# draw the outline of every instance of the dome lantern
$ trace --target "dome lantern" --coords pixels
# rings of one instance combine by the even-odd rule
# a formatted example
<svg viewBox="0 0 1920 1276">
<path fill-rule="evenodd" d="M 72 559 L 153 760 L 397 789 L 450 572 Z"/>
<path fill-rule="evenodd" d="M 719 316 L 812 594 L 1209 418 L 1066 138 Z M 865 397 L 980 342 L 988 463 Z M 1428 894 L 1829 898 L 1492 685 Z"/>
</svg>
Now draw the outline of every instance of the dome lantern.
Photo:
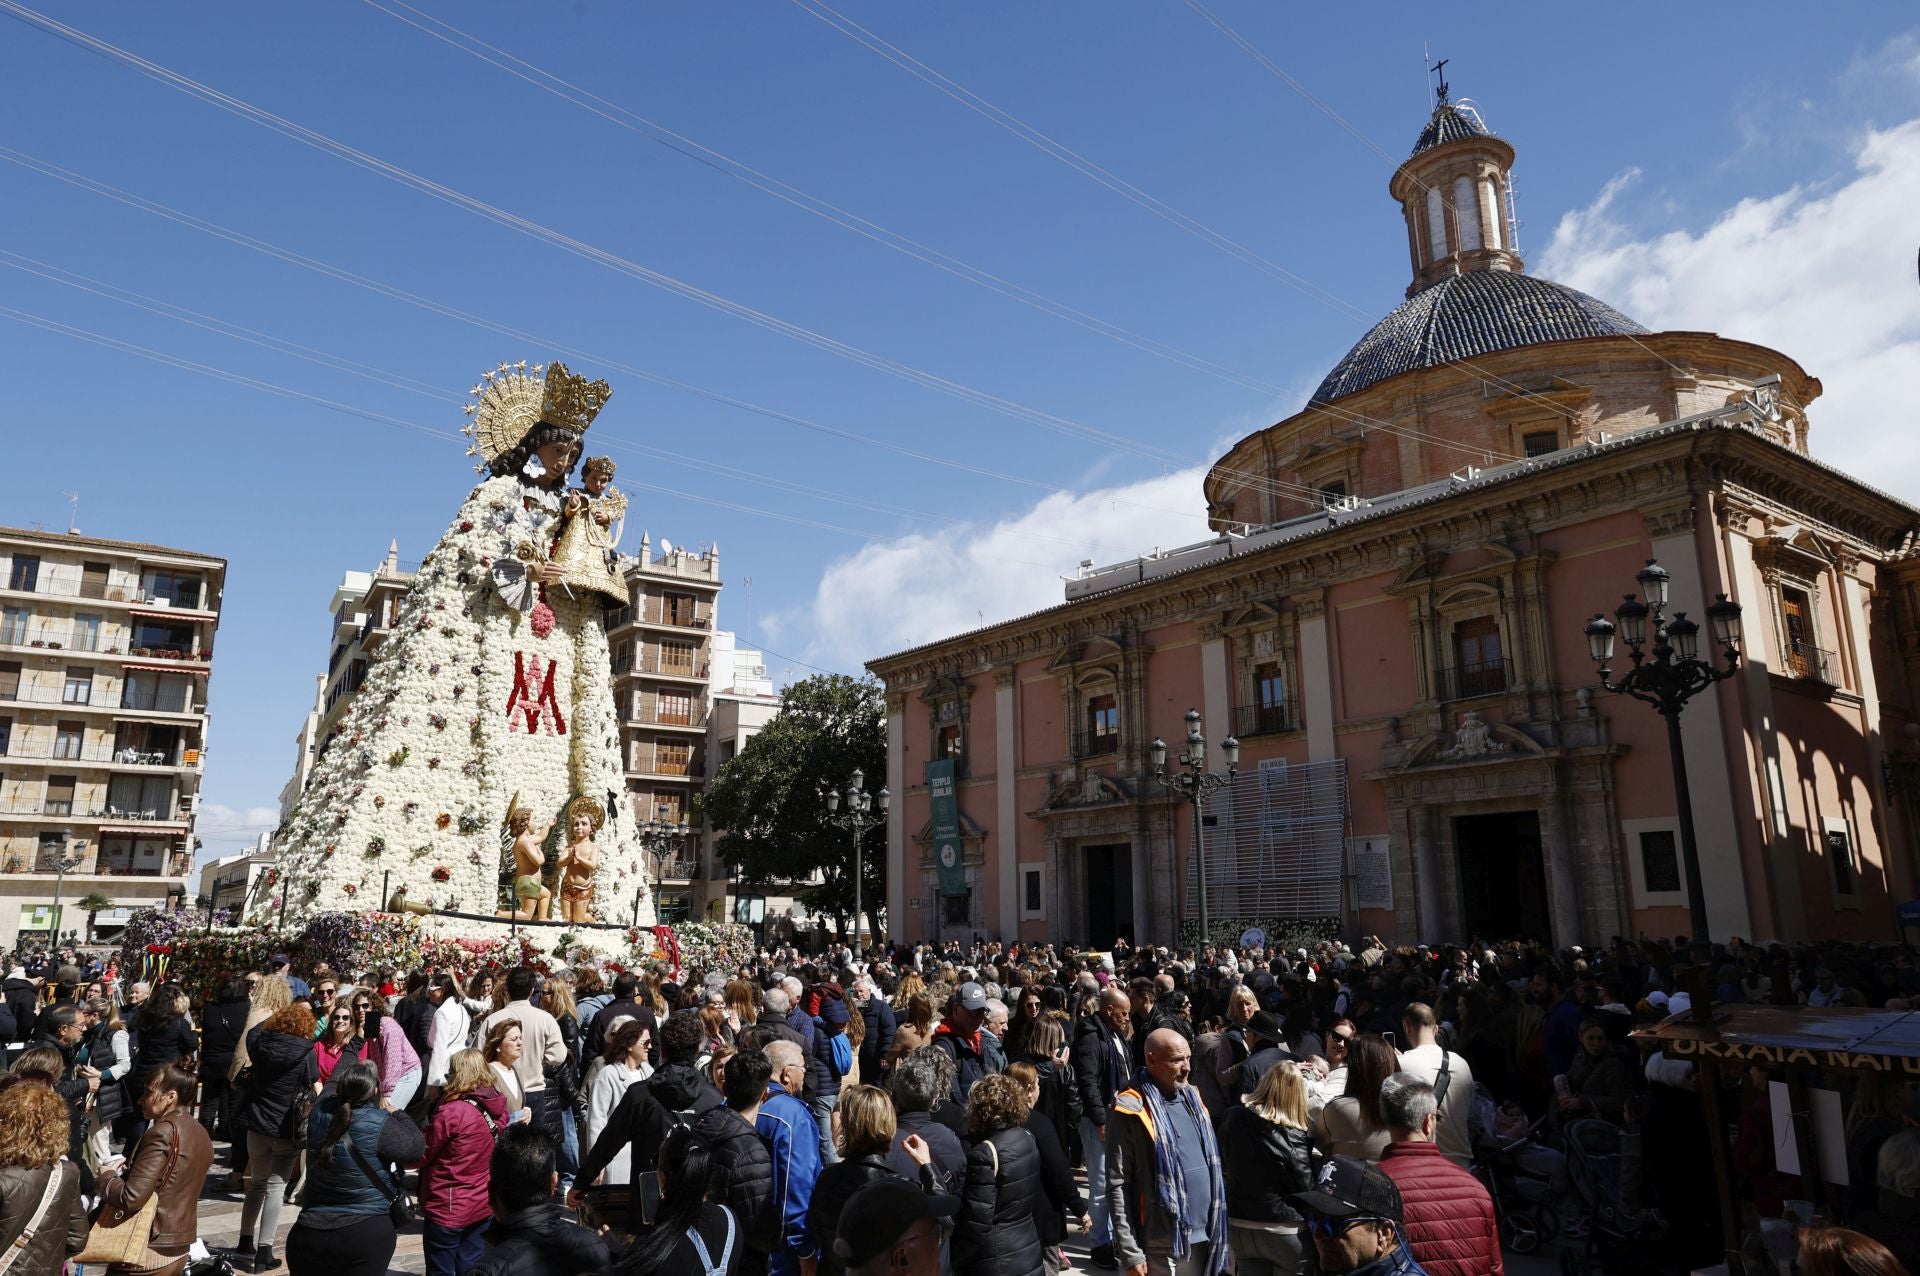
<svg viewBox="0 0 1920 1276">
<path fill-rule="evenodd" d="M 1479 271 L 1524 272 L 1515 237 L 1510 195 L 1510 173 L 1514 160 L 1513 147 L 1493 134 L 1471 102 L 1452 103 L 1443 82 L 1439 88 L 1437 105 L 1410 154 L 1391 179 L 1390 192 L 1404 209 L 1413 275 L 1409 296 L 1450 275 Z"/>
</svg>

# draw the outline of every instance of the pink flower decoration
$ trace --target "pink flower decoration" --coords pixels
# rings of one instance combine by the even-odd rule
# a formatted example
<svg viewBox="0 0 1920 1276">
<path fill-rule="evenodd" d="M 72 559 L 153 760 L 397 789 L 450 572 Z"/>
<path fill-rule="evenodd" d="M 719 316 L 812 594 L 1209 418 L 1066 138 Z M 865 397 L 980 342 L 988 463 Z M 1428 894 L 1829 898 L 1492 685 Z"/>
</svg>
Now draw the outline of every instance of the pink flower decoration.
<svg viewBox="0 0 1920 1276">
<path fill-rule="evenodd" d="M 531 612 L 531 625 L 534 635 L 539 638 L 546 638 L 552 631 L 557 621 L 550 607 L 544 602 L 538 602 Z"/>
</svg>

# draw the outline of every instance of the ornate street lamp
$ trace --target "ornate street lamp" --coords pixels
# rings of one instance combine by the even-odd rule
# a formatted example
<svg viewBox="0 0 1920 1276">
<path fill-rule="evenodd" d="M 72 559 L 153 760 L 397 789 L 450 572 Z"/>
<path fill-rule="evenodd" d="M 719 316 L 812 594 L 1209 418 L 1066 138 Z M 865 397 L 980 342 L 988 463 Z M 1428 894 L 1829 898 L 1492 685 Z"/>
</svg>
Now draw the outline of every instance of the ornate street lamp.
<svg viewBox="0 0 1920 1276">
<path fill-rule="evenodd" d="M 856 952 L 863 952 L 860 943 L 860 929 L 862 921 L 863 855 L 862 837 L 866 831 L 884 822 L 890 805 L 890 792 L 884 786 L 871 796 L 864 789 L 864 773 L 857 768 L 852 774 L 844 794 L 846 810 L 840 811 L 843 795 L 839 790 L 828 788 L 824 794 L 827 809 L 826 822 L 851 831 L 855 860 L 854 888 L 855 900 L 853 939 Z"/>
<path fill-rule="evenodd" d="M 1740 662 L 1741 607 L 1720 593 L 1706 611 L 1713 643 L 1721 648 L 1724 669 L 1699 657 L 1700 625 L 1678 611 L 1669 620 L 1664 613 L 1671 581 L 1670 574 L 1651 558 L 1637 575 L 1645 603 L 1628 594 L 1614 612 L 1614 622 L 1597 613 L 1583 630 L 1603 688 L 1646 702 L 1666 719 L 1693 939 L 1701 945 L 1709 941 L 1709 928 L 1679 718 L 1687 702 L 1697 693 L 1735 674 Z M 1616 682 L 1611 669 L 1617 635 L 1627 642 L 1632 668 Z M 1652 625 L 1651 646 L 1647 647 L 1649 621 Z"/>
<path fill-rule="evenodd" d="M 664 880 L 666 867 L 671 852 L 677 848 L 683 848 L 691 830 L 684 818 L 678 824 L 659 820 L 648 820 L 639 827 L 637 835 L 643 849 L 653 855 L 661 870 L 660 877 Z M 634 906 L 635 926 L 638 920 L 642 888 L 636 891 Z"/>
<path fill-rule="evenodd" d="M 1203 805 L 1207 793 L 1230 783 L 1237 771 L 1239 741 L 1231 736 L 1222 742 L 1221 750 L 1228 769 L 1224 772 L 1206 771 L 1206 741 L 1201 729 L 1201 715 L 1197 709 L 1189 709 L 1184 719 L 1187 730 L 1184 752 L 1177 759 L 1182 769 L 1169 774 L 1166 768 L 1168 747 L 1162 739 L 1156 737 L 1150 746 L 1150 759 L 1155 778 L 1164 788 L 1190 803 L 1198 880 L 1198 901 L 1200 939 L 1195 951 L 1209 943 L 1209 918 L 1203 825 Z"/>
</svg>

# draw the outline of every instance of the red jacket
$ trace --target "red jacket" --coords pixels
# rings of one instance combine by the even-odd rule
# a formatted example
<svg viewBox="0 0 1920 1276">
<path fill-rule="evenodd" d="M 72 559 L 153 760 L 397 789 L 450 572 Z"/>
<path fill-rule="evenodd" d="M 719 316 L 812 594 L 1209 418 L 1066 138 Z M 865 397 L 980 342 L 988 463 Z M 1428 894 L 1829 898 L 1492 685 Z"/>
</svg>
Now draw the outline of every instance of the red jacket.
<svg viewBox="0 0 1920 1276">
<path fill-rule="evenodd" d="M 490 1158 L 494 1147 L 494 1128 L 505 1128 L 508 1113 L 503 1097 L 488 1086 L 436 1105 L 425 1131 L 426 1148 L 420 1167 L 419 1201 L 423 1216 L 441 1226 L 464 1227 L 489 1217 Z M 491 1128 L 476 1103 L 494 1118 Z"/>
<path fill-rule="evenodd" d="M 1406 1241 L 1416 1261 L 1432 1276 L 1505 1276 L 1493 1204 L 1487 1190 L 1473 1175 L 1450 1160 L 1434 1142 L 1394 1142 L 1386 1148 L 1378 1167 L 1395 1181 L 1403 1200 Z"/>
</svg>

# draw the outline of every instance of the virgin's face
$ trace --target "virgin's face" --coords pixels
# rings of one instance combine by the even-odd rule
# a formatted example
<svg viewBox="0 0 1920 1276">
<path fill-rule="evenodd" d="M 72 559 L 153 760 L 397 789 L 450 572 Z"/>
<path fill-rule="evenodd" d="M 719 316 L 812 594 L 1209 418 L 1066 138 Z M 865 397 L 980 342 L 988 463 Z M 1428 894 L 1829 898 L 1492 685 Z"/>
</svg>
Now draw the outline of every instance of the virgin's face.
<svg viewBox="0 0 1920 1276">
<path fill-rule="evenodd" d="M 546 473 L 538 481 L 541 486 L 551 488 L 559 486 L 564 480 L 578 454 L 578 444 L 570 441 L 561 440 L 544 444 L 535 451 Z"/>
</svg>

